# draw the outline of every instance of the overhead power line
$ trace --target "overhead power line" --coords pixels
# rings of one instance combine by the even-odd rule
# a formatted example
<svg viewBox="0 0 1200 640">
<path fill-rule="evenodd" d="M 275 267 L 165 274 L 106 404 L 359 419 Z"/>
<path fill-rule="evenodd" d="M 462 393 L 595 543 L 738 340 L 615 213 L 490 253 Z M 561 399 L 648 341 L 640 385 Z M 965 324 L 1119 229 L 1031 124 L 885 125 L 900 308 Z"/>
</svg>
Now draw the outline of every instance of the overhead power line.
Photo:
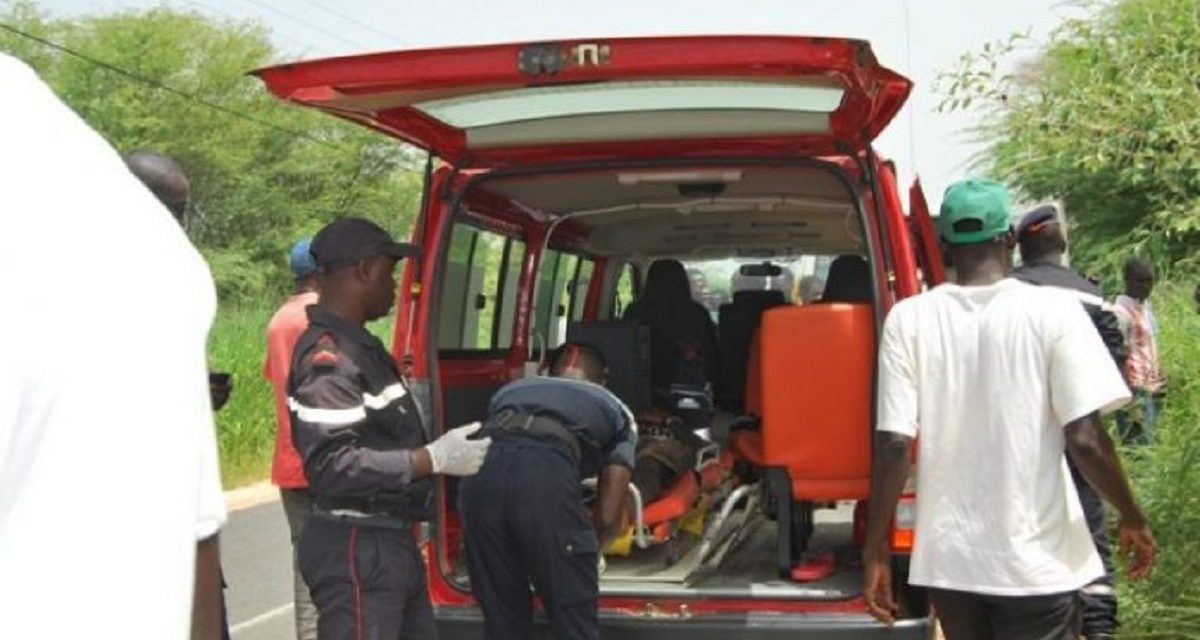
<svg viewBox="0 0 1200 640">
<path fill-rule="evenodd" d="M 233 22 L 244 22 L 250 19 L 245 16 L 239 17 L 203 2 L 199 2 L 195 0 L 178 0 L 183 4 L 187 5 L 200 12 L 214 14 L 222 17 Z M 273 36 L 286 41 L 298 47 L 296 54 L 302 57 L 309 57 L 314 47 L 312 43 L 302 41 L 296 37 L 290 36 L 275 29 L 271 30 Z"/>
<path fill-rule="evenodd" d="M 274 13 L 279 16 L 306 27 L 313 31 L 342 42 L 352 47 L 356 50 L 361 50 L 367 48 L 359 43 L 352 41 L 332 32 L 312 24 L 289 13 L 258 0 L 243 0 L 248 3 Z"/>
<path fill-rule="evenodd" d="M 254 123 L 260 126 L 332 148 L 339 148 L 337 145 L 317 138 L 309 134 L 293 130 L 273 123 L 269 121 L 222 105 L 167 85 L 157 80 L 83 53 L 33 34 L 24 31 L 8 24 L 0 22 L 0 29 L 66 54 L 134 81 L 198 104 L 226 115 Z"/>
<path fill-rule="evenodd" d="M 321 9 L 330 14 L 340 18 L 347 22 L 357 25 L 361 28 L 394 41 L 399 45 L 403 45 L 402 39 L 381 30 L 352 16 L 346 14 L 316 0 L 303 0 L 308 4 L 312 5 Z"/>
</svg>

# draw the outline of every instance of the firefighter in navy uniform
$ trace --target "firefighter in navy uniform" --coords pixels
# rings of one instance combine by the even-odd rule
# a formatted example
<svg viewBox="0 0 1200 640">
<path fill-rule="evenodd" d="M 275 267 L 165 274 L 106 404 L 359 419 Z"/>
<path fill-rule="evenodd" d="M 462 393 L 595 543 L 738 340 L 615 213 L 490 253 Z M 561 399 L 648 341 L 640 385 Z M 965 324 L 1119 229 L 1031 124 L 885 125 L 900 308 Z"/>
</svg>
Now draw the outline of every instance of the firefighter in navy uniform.
<svg viewBox="0 0 1200 640">
<path fill-rule="evenodd" d="M 595 639 L 598 635 L 597 607 L 599 550 L 621 530 L 636 446 L 636 424 L 627 407 L 604 387 L 608 373 L 601 353 L 586 346 L 567 343 L 550 356 L 550 377 L 525 378 L 505 385 L 493 396 L 483 431 L 495 441 L 480 473 L 460 483 L 459 498 L 471 584 L 483 610 L 487 640 L 528 640 L 533 638 L 531 582 L 543 602 L 555 640 Z M 584 507 L 581 480 L 598 475 L 598 493 L 589 518 Z"/>
<path fill-rule="evenodd" d="M 395 363 L 381 342 L 364 329 L 364 322 L 387 315 L 394 301 L 396 284 L 393 272 L 398 260 L 418 254 L 415 246 L 396 242 L 383 230 L 367 220 L 347 218 L 330 223 L 316 235 L 310 247 L 318 268 L 321 302 L 307 309 L 310 326 L 296 341 L 288 387 L 294 443 L 301 455 L 314 499 L 314 513 L 299 542 L 299 565 L 319 612 L 318 633 L 320 640 L 411 639 L 437 638 L 422 560 L 413 531 L 414 523 L 428 518 L 431 474 L 472 475 L 482 465 L 491 439 L 469 437 L 480 428 L 478 423 L 455 429 L 427 444 L 418 410 Z"/>
</svg>

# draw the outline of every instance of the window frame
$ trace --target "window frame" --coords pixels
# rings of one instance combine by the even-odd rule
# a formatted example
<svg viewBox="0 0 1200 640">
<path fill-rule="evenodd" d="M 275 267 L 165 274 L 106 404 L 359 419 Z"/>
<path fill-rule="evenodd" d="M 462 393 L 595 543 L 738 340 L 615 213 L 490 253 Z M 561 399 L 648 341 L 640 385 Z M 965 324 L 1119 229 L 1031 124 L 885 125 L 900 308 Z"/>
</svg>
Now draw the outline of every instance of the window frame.
<svg viewBox="0 0 1200 640">
<path fill-rule="evenodd" d="M 451 290 L 449 279 L 445 277 L 448 270 L 443 270 L 442 299 L 438 311 L 439 317 L 443 311 L 442 307 L 449 296 L 463 295 L 463 315 L 458 325 L 457 341 L 462 342 L 468 308 L 474 306 L 470 296 L 470 283 L 471 271 L 475 266 L 481 233 L 490 233 L 503 240 L 500 262 L 495 291 L 480 293 L 493 299 L 495 307 L 489 335 L 490 346 L 486 348 L 470 348 L 461 346 L 448 348 L 437 345 L 437 357 L 444 360 L 490 360 L 501 359 L 510 354 L 516 344 L 518 311 L 520 303 L 521 269 L 511 270 L 510 265 L 514 246 L 519 243 L 522 250 L 521 257 L 522 263 L 528 254 L 529 244 L 524 235 L 507 232 L 469 221 L 454 220 L 450 230 L 452 244 L 453 234 L 461 228 L 466 228 L 473 232 L 465 266 L 467 276 L 461 293 Z M 517 294 L 514 298 L 512 310 L 505 308 L 505 294 L 509 276 L 516 278 Z M 506 324 L 510 325 L 509 345 L 500 347 L 500 329 Z M 512 313 L 511 322 L 505 323 L 503 313 Z M 439 325 L 437 342 L 441 342 L 443 336 Z"/>
<path fill-rule="evenodd" d="M 564 266 L 562 262 L 564 258 L 577 260 L 562 283 L 566 299 L 563 306 L 568 327 L 573 322 L 583 321 L 588 297 L 591 287 L 596 286 L 597 267 L 601 262 L 595 255 L 565 247 L 548 245 L 539 258 L 534 280 L 537 284 L 536 294 L 531 301 L 529 332 L 531 346 L 536 346 L 538 342 L 532 338 L 540 334 L 543 341 L 542 348 L 547 352 L 566 342 L 566 328 L 560 337 L 561 341 L 555 345 L 550 344 L 549 326 L 560 319 L 557 314 L 558 301 L 554 297 L 554 293 L 558 290 L 559 276 Z M 591 264 L 587 289 L 579 291 L 579 280 L 585 261 Z M 548 258 L 553 257 L 552 275 L 546 282 L 542 281 Z M 541 295 L 548 295 L 548 309 L 538 309 Z M 536 361 L 532 347 L 526 357 L 527 361 Z M 579 319 L 573 317 L 578 303 Z M 548 294 L 543 291 L 543 284 L 549 288 Z"/>
</svg>

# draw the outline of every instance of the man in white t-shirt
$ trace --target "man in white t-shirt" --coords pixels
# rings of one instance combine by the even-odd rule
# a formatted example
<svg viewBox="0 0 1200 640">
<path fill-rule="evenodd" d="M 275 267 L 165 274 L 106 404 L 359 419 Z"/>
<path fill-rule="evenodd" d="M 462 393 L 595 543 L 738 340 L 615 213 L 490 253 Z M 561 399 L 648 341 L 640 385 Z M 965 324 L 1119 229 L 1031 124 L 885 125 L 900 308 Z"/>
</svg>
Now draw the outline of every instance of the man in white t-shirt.
<svg viewBox="0 0 1200 640">
<path fill-rule="evenodd" d="M 4 117 L 0 119 L 0 280 L 6 288 L 0 327 L 5 343 L 0 372 L 0 638 L 112 638 L 185 639 L 193 634 L 193 592 L 203 594 L 195 615 L 197 638 L 216 633 L 216 583 L 196 586 L 197 575 L 216 580 L 216 534 L 226 517 L 220 483 L 206 369 L 205 341 L 215 309 L 215 292 L 206 264 L 156 198 L 131 175 L 119 155 L 46 87 L 26 65 L 0 54 L 0 94 L 4 95 Z"/>
<path fill-rule="evenodd" d="M 917 438 L 917 522 L 909 582 L 927 589 L 948 640 L 967 638 L 1076 640 L 1081 623 L 1078 590 L 1103 572 L 1066 467 L 1064 451 L 1069 451 L 1086 478 L 1120 513 L 1120 541 L 1132 578 L 1148 575 L 1156 548 L 1144 516 L 1136 503 L 1099 415 L 1127 403 L 1129 394 L 1116 367 L 1077 300 L 1060 292 L 1006 278 L 1012 246 L 1009 198 L 1004 186 L 988 180 L 969 180 L 950 186 L 944 198 L 938 227 L 957 273 L 957 284 L 946 284 L 896 305 L 886 319 L 880 344 L 877 425 L 868 531 L 864 547 L 865 597 L 874 616 L 889 624 L 897 611 L 892 592 L 887 531 L 910 468 L 912 444 Z"/>
</svg>

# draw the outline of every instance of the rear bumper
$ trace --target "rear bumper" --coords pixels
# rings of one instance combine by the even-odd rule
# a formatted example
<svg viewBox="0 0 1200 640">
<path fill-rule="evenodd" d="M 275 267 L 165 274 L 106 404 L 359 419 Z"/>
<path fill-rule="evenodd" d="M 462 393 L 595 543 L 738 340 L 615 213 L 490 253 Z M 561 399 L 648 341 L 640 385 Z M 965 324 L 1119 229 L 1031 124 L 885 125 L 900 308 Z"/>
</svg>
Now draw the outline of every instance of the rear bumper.
<svg viewBox="0 0 1200 640">
<path fill-rule="evenodd" d="M 813 640 L 845 640 L 878 638 L 892 640 L 927 640 L 932 637 L 930 620 L 926 619 L 905 620 L 888 629 L 864 614 L 794 614 L 772 613 L 699 615 L 686 618 L 655 618 L 601 611 L 600 622 L 603 637 L 619 637 L 623 640 L 710 640 L 739 639 L 750 640 L 800 637 Z M 482 613 L 478 608 L 442 607 L 436 611 L 441 640 L 483 640 Z M 540 619 L 538 638 L 550 638 L 548 626 Z"/>
</svg>

